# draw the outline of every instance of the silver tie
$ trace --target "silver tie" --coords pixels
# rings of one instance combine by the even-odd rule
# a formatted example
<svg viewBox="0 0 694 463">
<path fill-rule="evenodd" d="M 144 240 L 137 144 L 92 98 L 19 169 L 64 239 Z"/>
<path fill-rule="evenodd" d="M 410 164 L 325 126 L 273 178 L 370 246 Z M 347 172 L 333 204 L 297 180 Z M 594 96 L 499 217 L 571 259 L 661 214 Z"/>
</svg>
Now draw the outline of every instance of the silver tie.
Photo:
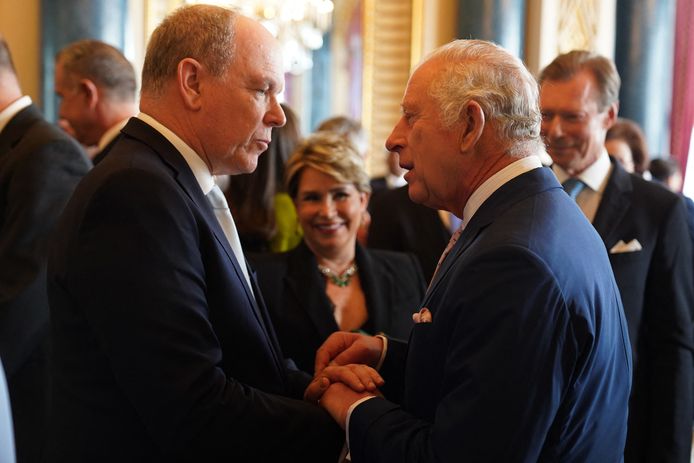
<svg viewBox="0 0 694 463">
<path fill-rule="evenodd" d="M 224 232 L 239 265 L 243 273 L 249 288 L 252 292 L 252 288 L 239 236 L 232 216 L 225 197 L 220 188 L 215 184 L 211 191 L 207 194 L 207 198 L 210 203 L 219 222 Z"/>
</svg>

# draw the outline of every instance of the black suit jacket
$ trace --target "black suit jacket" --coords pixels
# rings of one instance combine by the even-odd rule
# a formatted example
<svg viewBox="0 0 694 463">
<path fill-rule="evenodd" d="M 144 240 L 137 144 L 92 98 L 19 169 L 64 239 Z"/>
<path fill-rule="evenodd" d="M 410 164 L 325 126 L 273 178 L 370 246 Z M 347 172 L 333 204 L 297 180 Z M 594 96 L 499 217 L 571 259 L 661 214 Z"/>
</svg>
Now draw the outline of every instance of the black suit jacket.
<svg viewBox="0 0 694 463">
<path fill-rule="evenodd" d="M 438 215 L 438 211 L 413 202 L 408 196 L 408 186 L 406 186 L 383 192 L 373 199 L 370 209 L 371 219 L 367 243 L 370 248 L 384 249 L 403 252 L 410 252 L 416 255 L 419 261 L 426 281 L 430 281 L 434 273 L 438 261 L 450 238 L 451 234 L 446 228 Z"/>
<path fill-rule="evenodd" d="M 46 252 L 54 225 L 78 182 L 90 167 L 89 161 L 77 143 L 59 129 L 46 121 L 36 107 L 32 105 L 17 113 L 0 132 L 0 355 L 5 366 L 14 410 L 18 458 L 22 461 L 38 461 L 45 418 L 45 395 L 47 391 L 46 337 L 48 333 L 49 315 L 45 278 Z"/>
<path fill-rule="evenodd" d="M 625 172 L 618 163 L 612 160 L 613 168 L 593 223 L 605 244 L 621 295 L 628 324 L 634 360 L 634 375 L 625 458 L 625 462 L 688 462 L 690 458 L 693 401 L 692 394 L 692 310 L 694 306 L 691 252 L 684 205 L 678 196 L 657 185 Z M 635 238 L 643 248 L 639 251 L 622 253 L 609 252 L 621 240 L 627 243 Z"/>
<path fill-rule="evenodd" d="M 62 219 L 49 262 L 49 290 L 54 346 L 54 441 L 52 461 L 276 461 L 280 459 L 321 462 L 336 459 L 342 443 L 341 431 L 324 411 L 299 399 L 310 377 L 286 366 L 257 286 L 250 290 L 220 225 L 185 160 L 164 137 L 139 119 L 131 119 L 108 156 L 81 182 Z"/>
<path fill-rule="evenodd" d="M 316 351 L 329 335 L 339 329 L 332 312 L 331 303 L 325 292 L 325 280 L 318 270 L 315 257 L 303 241 L 298 247 L 285 253 L 260 255 L 251 258 L 254 267 L 282 348 L 285 354 L 296 362 L 301 370 L 313 372 Z M 397 338 L 407 339 L 412 326 L 412 313 L 419 309 L 425 286 L 419 265 L 414 256 L 408 254 L 366 249 L 357 244 L 355 257 L 359 276 L 366 302 L 369 318 L 362 330 L 372 334 L 382 332 Z"/>
<path fill-rule="evenodd" d="M 119 133 L 115 138 L 110 141 L 106 146 L 93 157 L 92 161 L 93 165 L 96 165 L 103 161 L 115 144 L 120 136 Z"/>
</svg>

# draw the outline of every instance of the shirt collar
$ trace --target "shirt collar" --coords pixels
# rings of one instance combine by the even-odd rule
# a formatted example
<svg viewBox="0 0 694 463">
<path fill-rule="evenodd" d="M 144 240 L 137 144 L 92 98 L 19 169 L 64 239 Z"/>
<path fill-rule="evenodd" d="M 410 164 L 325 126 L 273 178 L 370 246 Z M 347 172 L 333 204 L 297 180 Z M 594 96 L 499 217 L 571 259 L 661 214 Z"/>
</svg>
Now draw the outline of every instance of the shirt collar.
<svg viewBox="0 0 694 463">
<path fill-rule="evenodd" d="M 607 151 L 603 148 L 599 156 L 594 163 L 588 167 L 576 177 L 594 191 L 600 192 L 606 180 L 610 173 L 611 165 Z M 555 163 L 552 168 L 559 182 L 563 184 L 570 176 L 562 167 Z"/>
<path fill-rule="evenodd" d="M 129 119 L 130 118 L 126 118 L 116 124 L 110 128 L 103 134 L 98 143 L 98 150 L 101 151 L 117 136 L 121 129 L 125 126 Z"/>
<path fill-rule="evenodd" d="M 31 98 L 27 95 L 25 95 L 16 100 L 5 108 L 4 110 L 0 111 L 0 132 L 2 132 L 11 119 L 19 112 L 32 104 Z"/>
<path fill-rule="evenodd" d="M 485 201 L 497 190 L 502 186 L 514 178 L 534 169 L 543 167 L 539 157 L 535 155 L 530 155 L 516 161 L 497 172 L 489 178 L 473 192 L 464 208 L 462 220 L 464 225 L 468 224 L 470 220 Z"/>
<path fill-rule="evenodd" d="M 160 133 L 178 150 L 192 171 L 204 195 L 206 195 L 211 191 L 215 184 L 215 180 L 208 167 L 200 156 L 172 131 L 146 113 L 140 112 L 137 118 L 148 124 Z"/>
</svg>

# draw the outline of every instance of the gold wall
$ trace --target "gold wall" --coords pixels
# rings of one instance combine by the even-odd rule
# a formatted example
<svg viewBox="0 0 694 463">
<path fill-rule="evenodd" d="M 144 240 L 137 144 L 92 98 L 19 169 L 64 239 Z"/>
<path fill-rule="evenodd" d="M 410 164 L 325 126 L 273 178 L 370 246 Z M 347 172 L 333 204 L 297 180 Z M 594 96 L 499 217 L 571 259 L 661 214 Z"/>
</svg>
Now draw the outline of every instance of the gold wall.
<svg viewBox="0 0 694 463">
<path fill-rule="evenodd" d="M 40 39 L 40 0 L 1 0 L 0 5 L 0 31 L 8 43 L 12 53 L 14 62 L 23 91 L 31 97 L 35 103 L 41 104 L 40 97 L 40 76 L 41 72 Z"/>
</svg>

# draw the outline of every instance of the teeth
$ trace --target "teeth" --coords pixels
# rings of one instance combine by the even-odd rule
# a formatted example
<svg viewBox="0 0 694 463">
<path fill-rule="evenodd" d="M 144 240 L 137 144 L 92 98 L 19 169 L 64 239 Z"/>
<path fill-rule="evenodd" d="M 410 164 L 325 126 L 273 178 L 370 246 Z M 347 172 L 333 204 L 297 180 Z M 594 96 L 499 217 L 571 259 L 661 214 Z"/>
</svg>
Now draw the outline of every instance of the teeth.
<svg viewBox="0 0 694 463">
<path fill-rule="evenodd" d="M 324 225 L 318 224 L 320 225 L 316 225 L 316 228 L 323 230 L 334 230 L 340 227 L 341 224 L 322 224 Z"/>
</svg>

